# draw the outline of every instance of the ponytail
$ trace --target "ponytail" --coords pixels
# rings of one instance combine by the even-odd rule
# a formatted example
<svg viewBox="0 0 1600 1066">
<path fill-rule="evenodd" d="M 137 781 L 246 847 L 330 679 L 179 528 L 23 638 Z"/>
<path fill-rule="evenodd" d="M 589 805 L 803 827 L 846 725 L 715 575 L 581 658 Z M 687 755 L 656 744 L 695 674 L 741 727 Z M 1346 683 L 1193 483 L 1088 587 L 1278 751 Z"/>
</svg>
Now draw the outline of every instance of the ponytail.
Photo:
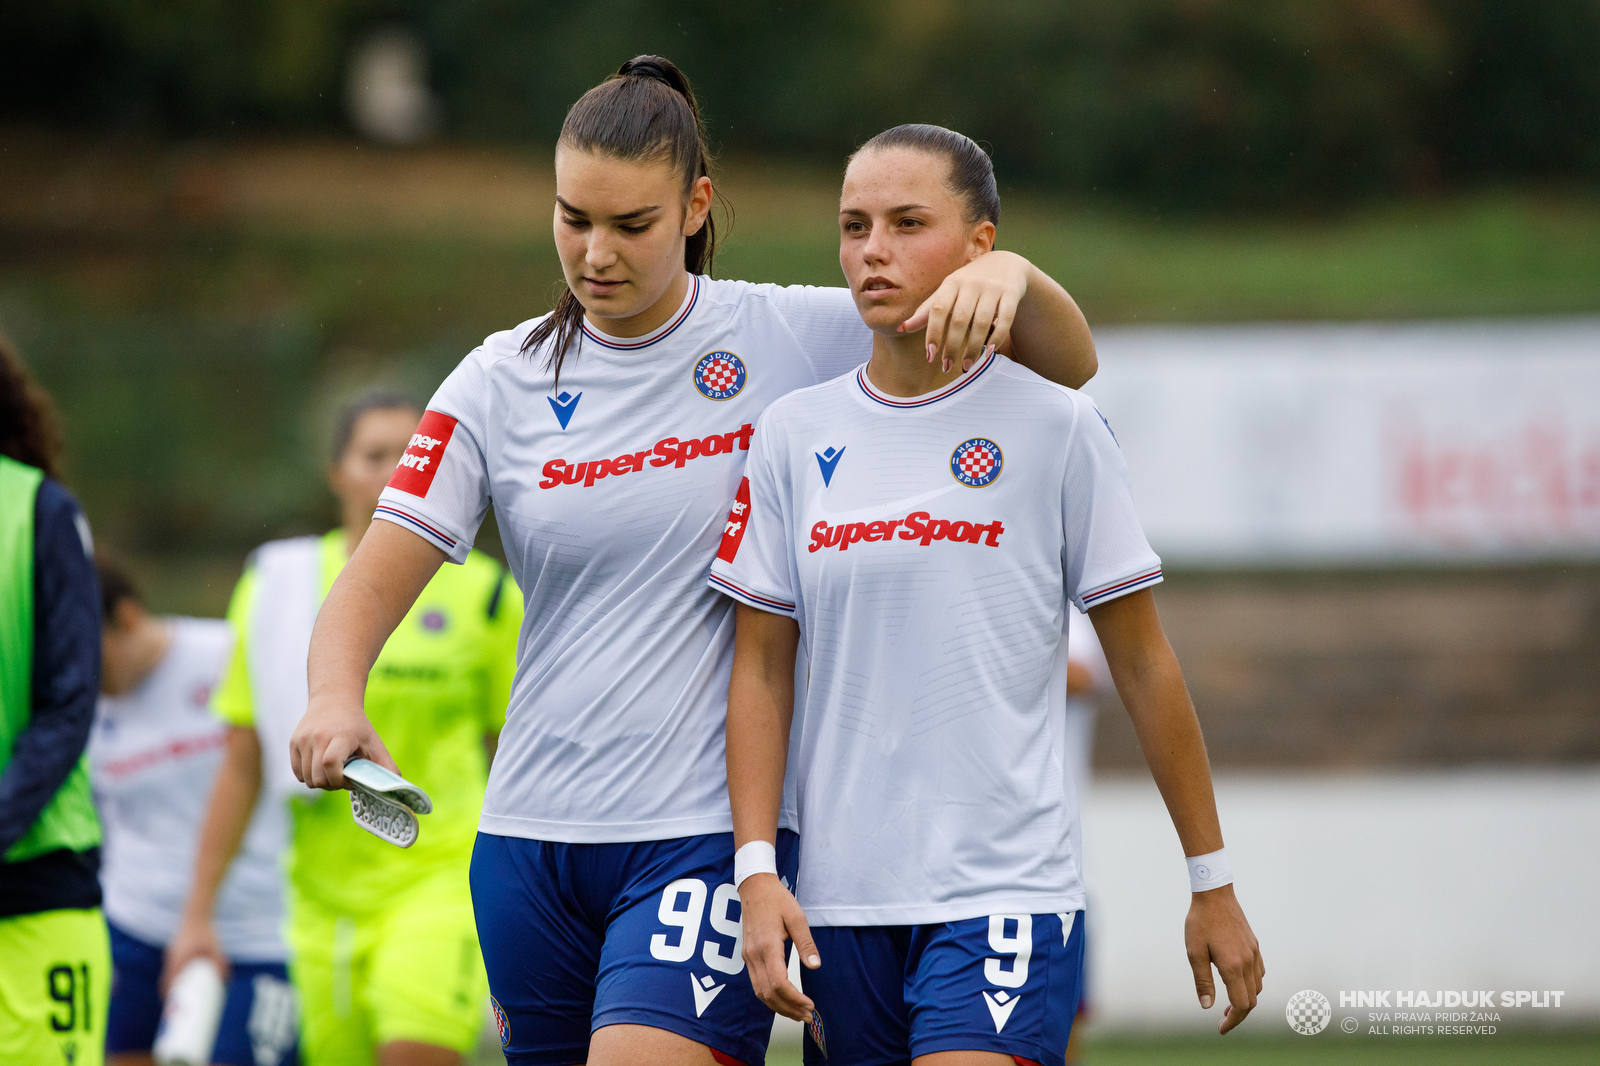
<svg viewBox="0 0 1600 1066">
<path fill-rule="evenodd" d="M 699 178 L 710 175 L 711 157 L 706 143 L 700 109 L 686 75 L 667 58 L 643 54 L 623 64 L 616 73 L 585 94 L 568 112 L 558 142 L 560 146 L 604 154 L 628 161 L 666 159 L 681 176 L 685 198 Z M 584 307 L 563 280 L 553 312 L 531 331 L 521 348 L 521 354 L 529 355 L 554 338 L 546 354 L 545 367 L 554 371 L 557 384 L 566 352 L 576 338 L 580 344 Z M 711 274 L 716 242 L 714 221 L 709 214 L 700 230 L 686 238 L 684 267 L 692 274 Z"/>
</svg>

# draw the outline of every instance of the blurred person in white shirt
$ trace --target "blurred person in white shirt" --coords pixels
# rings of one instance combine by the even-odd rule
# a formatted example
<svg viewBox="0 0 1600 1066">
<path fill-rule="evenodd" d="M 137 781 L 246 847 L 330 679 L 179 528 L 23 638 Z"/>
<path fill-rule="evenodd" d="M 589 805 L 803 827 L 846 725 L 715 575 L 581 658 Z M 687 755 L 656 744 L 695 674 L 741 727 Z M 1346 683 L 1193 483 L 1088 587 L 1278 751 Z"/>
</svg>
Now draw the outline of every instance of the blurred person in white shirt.
<svg viewBox="0 0 1600 1066">
<path fill-rule="evenodd" d="M 103 560 L 98 563 L 104 615 L 102 693 L 88 747 L 92 780 L 105 835 L 101 876 L 112 946 L 113 982 L 106 1036 L 110 1066 L 145 1066 L 163 1013 L 161 978 L 165 947 L 178 927 L 213 779 L 221 765 L 229 728 L 210 711 L 211 696 L 228 662 L 235 639 L 223 620 L 152 615 L 131 582 L 118 567 Z M 257 808 L 219 900 L 216 924 L 228 957 L 227 996 L 211 1063 L 230 1066 L 291 1066 L 296 1060 L 296 1008 L 286 969 L 286 949 L 280 933 L 283 911 L 279 857 L 286 843 L 287 812 L 281 802 L 265 797 Z"/>
</svg>

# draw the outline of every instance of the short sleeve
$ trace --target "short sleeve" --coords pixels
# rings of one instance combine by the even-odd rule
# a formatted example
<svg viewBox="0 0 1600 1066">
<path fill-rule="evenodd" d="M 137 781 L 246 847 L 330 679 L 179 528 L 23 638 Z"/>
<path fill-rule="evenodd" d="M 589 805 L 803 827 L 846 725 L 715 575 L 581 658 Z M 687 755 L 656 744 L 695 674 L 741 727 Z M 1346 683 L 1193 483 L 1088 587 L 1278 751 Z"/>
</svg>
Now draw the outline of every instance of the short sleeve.
<svg viewBox="0 0 1600 1066">
<path fill-rule="evenodd" d="M 482 711 L 483 729 L 489 733 L 498 733 L 504 725 L 517 663 L 518 640 L 524 613 L 523 598 L 511 574 L 501 566 L 486 608 L 485 639 L 483 643 L 485 684 Z"/>
<path fill-rule="evenodd" d="M 834 379 L 853 370 L 871 357 L 871 333 L 862 320 L 849 289 L 837 287 L 761 285 L 757 287 L 767 294 L 800 344 L 819 383 Z"/>
<path fill-rule="evenodd" d="M 746 466 L 746 472 L 729 513 L 721 544 L 709 577 L 711 586 L 742 603 L 770 612 L 793 617 L 797 609 L 792 584 L 790 518 L 786 504 L 790 496 L 783 489 L 788 480 L 778 468 L 784 457 L 772 448 L 773 438 L 782 436 L 773 432 L 770 417 L 764 415 L 758 424 Z"/>
<path fill-rule="evenodd" d="M 212 711 L 227 724 L 249 728 L 254 728 L 253 693 L 249 675 L 247 648 L 249 637 L 249 617 L 254 607 L 256 584 L 254 567 L 249 563 L 234 590 L 227 613 L 227 620 L 234 633 L 233 646 L 221 681 L 212 697 Z"/>
<path fill-rule="evenodd" d="M 373 517 L 397 524 L 442 549 L 454 563 L 464 563 L 490 503 L 488 471 L 485 445 L 489 391 L 481 348 L 465 359 L 437 390 L 381 497 Z"/>
<path fill-rule="evenodd" d="M 1065 465 L 1063 501 L 1065 592 L 1074 605 L 1083 611 L 1162 581 L 1161 561 L 1149 546 L 1134 507 L 1126 463 L 1108 423 L 1087 397 L 1073 392 L 1075 408 L 1074 424 Z"/>
</svg>

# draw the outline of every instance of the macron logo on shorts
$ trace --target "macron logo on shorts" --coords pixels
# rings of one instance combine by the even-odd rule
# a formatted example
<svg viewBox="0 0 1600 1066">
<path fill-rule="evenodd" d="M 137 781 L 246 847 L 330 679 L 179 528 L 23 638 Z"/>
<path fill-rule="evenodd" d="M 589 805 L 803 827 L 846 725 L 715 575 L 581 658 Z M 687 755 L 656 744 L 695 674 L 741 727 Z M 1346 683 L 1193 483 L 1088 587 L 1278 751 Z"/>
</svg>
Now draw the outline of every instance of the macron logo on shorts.
<svg viewBox="0 0 1600 1066">
<path fill-rule="evenodd" d="M 426 497 L 442 457 L 457 424 L 458 419 L 429 409 L 424 414 L 388 484 L 392 488 L 420 497 Z"/>
<path fill-rule="evenodd" d="M 734 561 L 748 523 L 750 508 L 749 482 L 747 477 L 742 479 L 724 529 L 724 533 L 718 553 L 718 559 L 730 563 Z"/>
</svg>

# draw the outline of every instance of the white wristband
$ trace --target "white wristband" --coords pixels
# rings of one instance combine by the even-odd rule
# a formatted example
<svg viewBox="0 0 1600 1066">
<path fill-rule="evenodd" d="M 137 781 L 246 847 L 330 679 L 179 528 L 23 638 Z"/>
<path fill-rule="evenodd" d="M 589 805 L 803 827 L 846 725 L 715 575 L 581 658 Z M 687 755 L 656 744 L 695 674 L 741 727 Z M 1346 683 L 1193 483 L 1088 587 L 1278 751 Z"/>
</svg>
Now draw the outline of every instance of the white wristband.
<svg viewBox="0 0 1600 1066">
<path fill-rule="evenodd" d="M 1203 892 L 1218 888 L 1233 882 L 1233 875 L 1224 848 L 1204 855 L 1186 858 L 1188 868 L 1191 892 Z"/>
<path fill-rule="evenodd" d="M 771 842 L 756 840 L 747 843 L 736 851 L 734 867 L 734 882 L 736 890 L 745 879 L 754 874 L 763 873 L 777 874 L 775 845 Z"/>
</svg>

